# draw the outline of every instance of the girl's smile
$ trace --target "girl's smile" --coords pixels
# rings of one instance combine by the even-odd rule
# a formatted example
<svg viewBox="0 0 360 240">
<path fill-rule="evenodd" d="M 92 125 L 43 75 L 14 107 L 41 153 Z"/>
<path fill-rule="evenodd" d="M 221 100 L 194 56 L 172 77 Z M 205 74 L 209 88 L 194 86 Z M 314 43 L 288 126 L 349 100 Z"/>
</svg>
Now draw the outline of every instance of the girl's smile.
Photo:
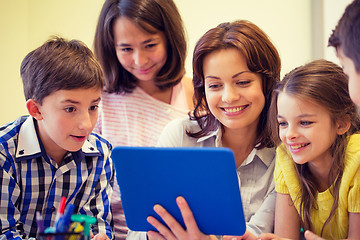
<svg viewBox="0 0 360 240">
<path fill-rule="evenodd" d="M 288 144 L 289 146 L 289 150 L 290 148 L 291 153 L 298 153 L 304 150 L 305 149 L 307 149 L 305 148 L 311 144 L 309 143 L 291 143 L 293 144 Z"/>
<path fill-rule="evenodd" d="M 291 154 L 295 163 L 302 164 L 309 162 L 316 162 L 333 161 L 329 150 L 337 135 L 337 129 L 331 119 L 330 113 L 322 106 L 295 96 L 290 95 L 285 92 L 281 92 L 278 97 L 278 112 L 279 134 L 280 138 Z"/>
</svg>

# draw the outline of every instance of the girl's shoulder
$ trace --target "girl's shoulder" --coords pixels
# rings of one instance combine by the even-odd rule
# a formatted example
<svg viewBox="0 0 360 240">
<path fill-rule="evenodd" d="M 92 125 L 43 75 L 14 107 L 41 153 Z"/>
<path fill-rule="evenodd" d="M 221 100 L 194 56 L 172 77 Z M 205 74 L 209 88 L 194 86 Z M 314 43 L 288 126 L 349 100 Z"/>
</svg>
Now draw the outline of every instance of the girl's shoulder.
<svg viewBox="0 0 360 240">
<path fill-rule="evenodd" d="M 360 133 L 355 133 L 348 137 L 348 148 L 350 147 L 352 149 L 356 149 L 360 150 Z"/>
<path fill-rule="evenodd" d="M 284 145 L 283 143 L 276 148 L 276 158 L 275 167 L 276 175 L 280 175 L 278 174 L 284 175 L 284 177 L 288 179 L 292 179 L 296 178 L 296 171 L 294 163 L 290 153 L 289 152 Z"/>
<path fill-rule="evenodd" d="M 345 154 L 345 160 L 344 162 L 345 166 L 345 170 L 350 171 L 354 171 L 360 168 L 360 134 L 354 134 L 350 136 L 349 136 Z"/>
</svg>

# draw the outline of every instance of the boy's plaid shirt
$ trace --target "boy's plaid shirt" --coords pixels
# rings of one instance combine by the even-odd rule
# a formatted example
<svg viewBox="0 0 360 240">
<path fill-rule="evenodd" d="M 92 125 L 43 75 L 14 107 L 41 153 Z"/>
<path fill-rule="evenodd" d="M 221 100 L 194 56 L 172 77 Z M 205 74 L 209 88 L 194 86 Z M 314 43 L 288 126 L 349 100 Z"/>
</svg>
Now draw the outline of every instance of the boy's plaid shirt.
<svg viewBox="0 0 360 240">
<path fill-rule="evenodd" d="M 71 203 L 75 205 L 75 213 L 95 216 L 98 221 L 92 228 L 94 234 L 101 232 L 106 233 L 111 240 L 113 236 L 113 227 L 110 203 L 114 178 L 114 167 L 110 157 L 111 147 L 110 143 L 96 134 L 91 134 L 80 150 L 66 155 L 61 166 L 57 165 L 45 152 L 36 132 L 33 117 L 24 116 L 0 128 L 0 238 L 4 239 L 37 237 L 36 211 L 40 211 L 44 219 L 45 228 L 54 224 L 55 216 L 62 196 L 67 197 L 66 205 Z"/>
</svg>

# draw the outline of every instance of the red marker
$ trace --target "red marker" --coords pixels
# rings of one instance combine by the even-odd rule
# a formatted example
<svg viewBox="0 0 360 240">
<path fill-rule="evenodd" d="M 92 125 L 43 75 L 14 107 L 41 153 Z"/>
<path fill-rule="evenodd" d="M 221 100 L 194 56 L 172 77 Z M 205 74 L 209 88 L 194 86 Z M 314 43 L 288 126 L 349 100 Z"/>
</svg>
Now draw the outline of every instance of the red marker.
<svg viewBox="0 0 360 240">
<path fill-rule="evenodd" d="M 56 216 L 54 224 L 54 228 L 55 227 L 60 218 L 63 216 L 65 207 L 66 199 L 66 198 L 64 195 L 61 199 L 60 203 Z"/>
</svg>

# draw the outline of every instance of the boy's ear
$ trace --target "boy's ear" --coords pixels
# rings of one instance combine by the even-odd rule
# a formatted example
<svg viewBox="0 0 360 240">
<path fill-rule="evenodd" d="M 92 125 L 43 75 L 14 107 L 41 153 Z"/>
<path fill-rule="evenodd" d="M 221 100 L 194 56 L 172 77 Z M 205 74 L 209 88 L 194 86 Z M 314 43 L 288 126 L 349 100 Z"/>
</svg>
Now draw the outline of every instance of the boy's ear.
<svg viewBox="0 0 360 240">
<path fill-rule="evenodd" d="M 344 117 L 337 121 L 337 134 L 340 135 L 344 134 L 345 133 L 350 129 L 351 123 L 350 117 L 349 114 L 346 114 Z"/>
<path fill-rule="evenodd" d="M 37 101 L 33 99 L 30 99 L 26 101 L 26 106 L 28 110 L 29 114 L 37 120 L 41 120 L 43 119 L 42 115 L 40 111 L 40 105 Z"/>
</svg>

